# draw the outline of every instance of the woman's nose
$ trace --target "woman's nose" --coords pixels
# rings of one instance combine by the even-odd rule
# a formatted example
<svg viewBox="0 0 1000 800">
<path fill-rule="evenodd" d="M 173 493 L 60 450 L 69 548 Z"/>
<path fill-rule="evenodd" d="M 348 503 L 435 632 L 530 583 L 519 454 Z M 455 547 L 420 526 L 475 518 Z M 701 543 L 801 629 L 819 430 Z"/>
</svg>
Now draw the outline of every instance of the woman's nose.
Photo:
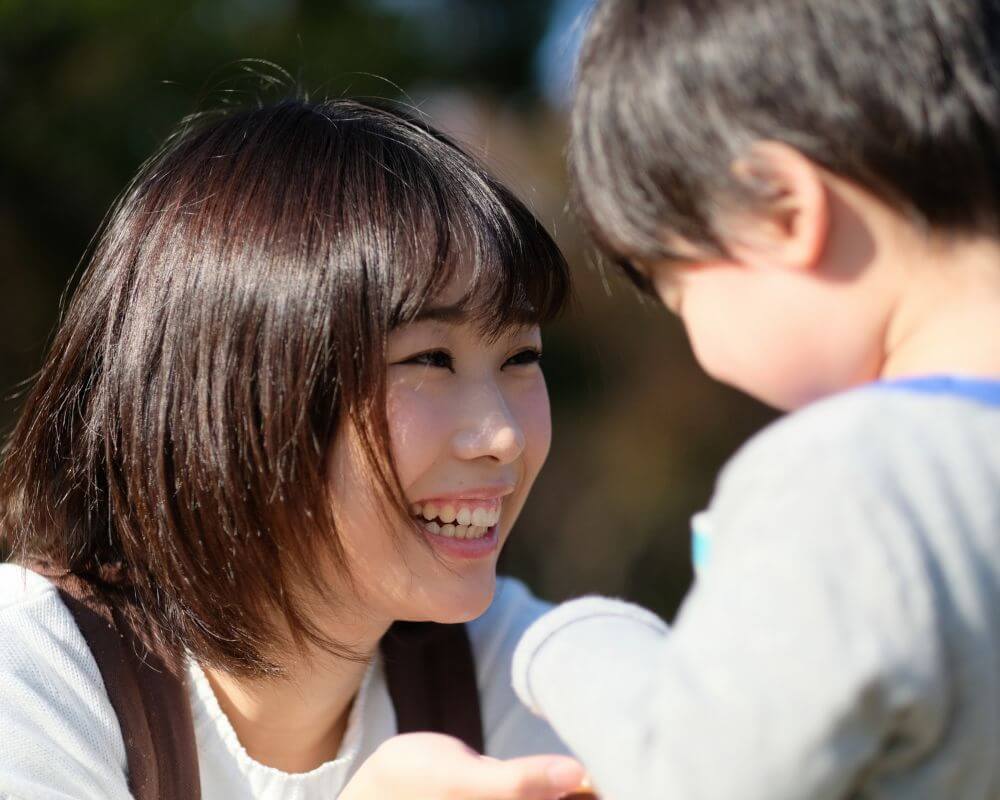
<svg viewBox="0 0 1000 800">
<path fill-rule="evenodd" d="M 497 390 L 481 392 L 477 402 L 470 403 L 463 416 L 467 421 L 454 435 L 453 443 L 455 454 L 463 460 L 490 458 L 505 464 L 516 460 L 524 450 L 525 439 L 523 430 L 510 410 L 501 393 Z"/>
</svg>

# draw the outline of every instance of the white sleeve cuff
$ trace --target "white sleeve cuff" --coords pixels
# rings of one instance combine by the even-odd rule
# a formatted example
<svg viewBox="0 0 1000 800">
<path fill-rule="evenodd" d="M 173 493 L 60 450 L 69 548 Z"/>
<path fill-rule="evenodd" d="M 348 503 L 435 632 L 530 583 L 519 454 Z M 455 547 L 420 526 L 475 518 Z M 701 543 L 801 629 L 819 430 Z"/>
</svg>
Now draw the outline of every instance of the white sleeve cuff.
<svg viewBox="0 0 1000 800">
<path fill-rule="evenodd" d="M 531 675 L 534 663 L 543 648 L 559 647 L 559 658 L 571 660 L 576 656 L 608 645 L 608 623 L 612 623 L 614 631 L 623 633 L 639 629 L 647 635 L 651 631 L 661 636 L 669 631 L 666 623 L 652 612 L 637 605 L 620 600 L 596 596 L 588 596 L 559 605 L 538 619 L 525 631 L 514 653 L 512 664 L 512 680 L 514 688 L 522 702 L 537 714 L 541 709 L 532 690 Z"/>
</svg>

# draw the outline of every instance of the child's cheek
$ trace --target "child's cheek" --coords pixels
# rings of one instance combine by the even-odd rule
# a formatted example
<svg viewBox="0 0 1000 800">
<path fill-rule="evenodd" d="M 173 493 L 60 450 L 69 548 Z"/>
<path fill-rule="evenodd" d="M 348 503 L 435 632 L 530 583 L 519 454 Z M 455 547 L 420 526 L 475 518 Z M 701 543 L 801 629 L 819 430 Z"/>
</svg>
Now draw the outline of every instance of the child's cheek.
<svg viewBox="0 0 1000 800">
<path fill-rule="evenodd" d="M 810 389 L 821 360 L 815 346 L 815 313 L 801 292 L 778 272 L 764 273 L 744 270 L 740 272 L 733 270 L 707 271 L 686 287 L 682 310 L 682 317 L 696 358 L 704 370 L 715 379 L 741 390 L 773 406 L 783 409 L 794 408 L 810 397 Z"/>
<path fill-rule="evenodd" d="M 718 282 L 707 280 L 690 285 L 684 295 L 681 315 L 694 354 L 700 366 L 712 377 L 727 384 L 740 386 L 746 379 L 749 370 L 748 355 L 753 352 L 762 353 L 759 331 L 755 331 L 746 318 L 746 308 L 732 301 L 731 292 L 721 291 Z"/>
</svg>

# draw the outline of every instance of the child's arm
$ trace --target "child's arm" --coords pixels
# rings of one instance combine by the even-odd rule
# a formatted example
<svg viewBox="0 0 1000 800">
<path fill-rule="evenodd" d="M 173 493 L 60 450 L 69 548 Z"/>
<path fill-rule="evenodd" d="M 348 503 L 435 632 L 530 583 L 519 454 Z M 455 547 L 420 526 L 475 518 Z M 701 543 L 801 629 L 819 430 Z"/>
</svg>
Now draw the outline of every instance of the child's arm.
<svg viewBox="0 0 1000 800">
<path fill-rule="evenodd" d="M 514 681 L 520 697 L 551 723 L 589 770 L 600 793 L 609 800 L 680 798 L 687 800 L 832 799 L 848 796 L 860 773 L 881 755 L 896 767 L 917 760 L 939 739 L 947 719 L 948 701 L 940 631 L 936 627 L 931 566 L 906 508 L 879 500 L 878 490 L 813 457 L 808 482 L 801 479 L 805 465 L 792 457 L 779 470 L 755 463 L 756 476 L 732 492 L 721 490 L 714 517 L 714 553 L 670 632 L 646 613 L 620 602 L 587 598 L 557 608 L 528 630 L 514 658 Z"/>
</svg>

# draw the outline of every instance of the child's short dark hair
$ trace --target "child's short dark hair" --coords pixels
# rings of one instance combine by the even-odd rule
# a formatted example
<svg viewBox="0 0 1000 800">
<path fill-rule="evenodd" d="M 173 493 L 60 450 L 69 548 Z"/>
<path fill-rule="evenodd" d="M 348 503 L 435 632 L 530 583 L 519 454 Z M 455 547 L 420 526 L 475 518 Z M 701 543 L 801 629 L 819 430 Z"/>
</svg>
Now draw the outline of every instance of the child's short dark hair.
<svg viewBox="0 0 1000 800">
<path fill-rule="evenodd" d="M 1000 185 L 1000 2 L 996 0 L 600 0 L 582 48 L 573 117 L 570 159 L 577 203 L 599 244 L 619 260 L 671 258 L 664 237 L 671 233 L 718 252 L 724 251 L 715 226 L 718 208 L 754 200 L 747 188 L 738 186 L 730 166 L 754 140 L 785 141 L 824 168 L 858 184 L 925 226 L 957 233 L 997 235 Z"/>
<path fill-rule="evenodd" d="M 415 319 L 464 266 L 470 271 L 460 305 L 489 336 L 515 325 L 546 322 L 559 312 L 569 292 L 567 267 L 554 241 L 524 205 L 460 148 L 423 121 L 392 107 L 342 100 L 311 102 L 292 97 L 285 102 L 188 120 L 141 169 L 106 221 L 0 461 L 0 538 L 20 561 L 43 560 L 79 575 L 164 650 L 242 674 L 277 674 L 288 635 L 350 657 L 349 644 L 329 641 L 309 602 L 314 595 L 341 601 L 352 577 L 331 512 L 325 454 L 349 421 L 360 435 L 370 481 L 407 514 L 391 457 L 386 408 L 386 341 L 392 329 Z M 341 568 L 345 585 L 330 586 L 319 566 L 330 561 Z"/>
</svg>

